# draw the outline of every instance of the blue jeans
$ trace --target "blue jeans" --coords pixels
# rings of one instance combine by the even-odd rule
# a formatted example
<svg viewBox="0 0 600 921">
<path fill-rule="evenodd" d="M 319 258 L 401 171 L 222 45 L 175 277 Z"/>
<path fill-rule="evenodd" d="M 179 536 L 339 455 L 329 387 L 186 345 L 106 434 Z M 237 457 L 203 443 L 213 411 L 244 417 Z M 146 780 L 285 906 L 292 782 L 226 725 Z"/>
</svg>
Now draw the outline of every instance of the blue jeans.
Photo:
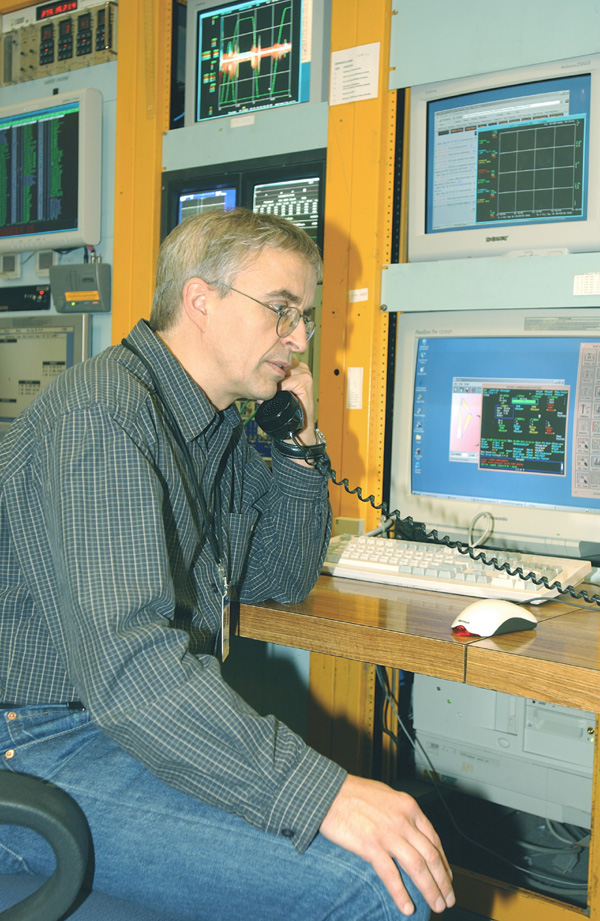
<svg viewBox="0 0 600 921">
<path fill-rule="evenodd" d="M 16 719 L 9 719 L 6 711 L 0 711 L 0 785 L 2 769 L 39 776 L 66 790 L 77 801 L 88 819 L 94 847 L 93 888 L 138 903 L 181 921 L 231 921 L 240 917 L 248 921 L 322 921 L 399 921 L 403 918 L 369 864 L 318 834 L 304 854 L 298 854 L 287 839 L 267 834 L 233 815 L 207 805 L 164 784 L 93 725 L 85 711 L 72 711 L 63 706 L 19 707 Z M 0 825 L 0 873 L 26 872 L 50 875 L 55 861 L 49 848 L 37 835 L 25 830 Z M 415 904 L 414 921 L 426 921 L 431 912 L 409 879 L 404 881 Z"/>
</svg>

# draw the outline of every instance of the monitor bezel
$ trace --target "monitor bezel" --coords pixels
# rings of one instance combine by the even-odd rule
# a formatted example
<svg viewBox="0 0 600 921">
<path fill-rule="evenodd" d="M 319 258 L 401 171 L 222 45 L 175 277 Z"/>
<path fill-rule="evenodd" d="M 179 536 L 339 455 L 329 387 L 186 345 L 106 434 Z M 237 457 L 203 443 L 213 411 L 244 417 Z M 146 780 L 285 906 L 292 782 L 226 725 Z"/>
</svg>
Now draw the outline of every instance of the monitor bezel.
<svg viewBox="0 0 600 921">
<path fill-rule="evenodd" d="M 23 102 L 10 104 L 0 108 L 0 120 L 15 115 L 25 115 L 63 106 L 76 101 L 79 105 L 77 228 L 58 231 L 0 235 L 0 253 L 65 249 L 83 246 L 96 246 L 101 240 L 102 150 L 102 95 L 98 89 L 88 87 Z"/>
<path fill-rule="evenodd" d="M 231 0 L 191 0 L 187 3 L 186 24 L 186 48 L 184 118 L 185 127 L 218 123 L 228 118 L 233 120 L 248 119 L 254 128 L 260 126 L 262 114 L 279 109 L 287 110 L 297 105 L 321 104 L 328 98 L 331 15 L 331 0 L 302 0 L 306 11 L 303 55 L 309 53 L 310 71 L 308 98 L 302 102 L 297 102 L 261 109 L 251 109 L 246 113 L 228 114 L 199 122 L 196 120 L 198 32 L 198 14 L 214 9 L 217 13 L 221 8 L 231 5 Z"/>
<path fill-rule="evenodd" d="M 597 113 L 600 96 L 600 53 L 562 60 L 531 65 L 412 87 L 410 93 L 409 173 L 408 186 L 408 260 L 418 261 L 512 255 L 526 255 L 546 253 L 592 252 L 600 250 L 600 177 L 594 166 L 600 155 L 600 118 Z M 520 225 L 499 223 L 492 226 L 426 233 L 428 145 L 428 111 L 429 103 L 479 92 L 590 73 L 590 116 L 588 129 L 588 177 L 587 214 L 584 220 L 524 224 Z"/>
<path fill-rule="evenodd" d="M 494 529 L 488 543 L 491 548 L 574 558 L 593 559 L 600 557 L 599 512 L 568 511 L 413 494 L 411 490 L 413 438 L 413 408 L 418 339 L 425 337 L 478 337 L 503 338 L 517 336 L 532 338 L 553 337 L 600 337 L 600 308 L 554 309 L 544 310 L 474 310 L 399 314 L 397 318 L 391 445 L 389 456 L 389 504 L 391 510 L 398 510 L 402 518 L 410 517 L 417 523 L 426 525 L 426 531 L 435 530 L 467 544 L 469 523 L 478 515 L 490 511 L 494 517 Z"/>
<path fill-rule="evenodd" d="M 298 71 L 294 81 L 293 91 L 298 98 L 253 105 L 241 105 L 228 111 L 220 111 L 215 114 L 202 116 L 199 112 L 202 97 L 203 83 L 200 67 L 200 45 L 201 37 L 200 20 L 215 15 L 220 15 L 229 11 L 234 13 L 236 7 L 241 10 L 246 7 L 266 8 L 277 0 L 228 0 L 230 2 L 215 4 L 205 9 L 199 7 L 196 11 L 194 26 L 196 34 L 195 51 L 194 123 L 202 123 L 215 119 L 234 117 L 240 115 L 250 115 L 266 109 L 271 109 L 286 105 L 293 105 L 308 101 L 310 92 L 310 62 L 302 62 L 303 51 L 302 46 L 304 23 L 306 13 L 303 7 L 305 0 L 296 0 L 300 12 L 301 22 L 299 27 L 300 35 L 300 47 L 296 54 L 296 64 Z M 294 47 L 292 42 L 291 47 L 293 53 Z M 305 69 L 303 77 L 303 65 Z M 308 71 L 308 79 L 305 78 Z"/>
</svg>

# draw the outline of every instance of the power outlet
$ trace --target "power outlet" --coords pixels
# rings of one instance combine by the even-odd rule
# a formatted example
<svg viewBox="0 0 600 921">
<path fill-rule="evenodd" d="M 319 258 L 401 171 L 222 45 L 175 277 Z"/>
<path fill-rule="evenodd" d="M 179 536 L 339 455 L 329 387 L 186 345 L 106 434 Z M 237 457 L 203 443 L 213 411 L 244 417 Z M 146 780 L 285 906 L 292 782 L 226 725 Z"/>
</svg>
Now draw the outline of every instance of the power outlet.
<svg viewBox="0 0 600 921">
<path fill-rule="evenodd" d="M 364 534 L 365 528 L 365 524 L 364 520 L 360 519 L 345 517 L 338 517 L 334 519 L 334 535 L 337 536 L 343 534 L 360 535 Z"/>
<path fill-rule="evenodd" d="M 0 277 L 7 279 L 17 279 L 21 277 L 21 257 L 20 253 L 8 253 L 0 255 Z"/>
</svg>

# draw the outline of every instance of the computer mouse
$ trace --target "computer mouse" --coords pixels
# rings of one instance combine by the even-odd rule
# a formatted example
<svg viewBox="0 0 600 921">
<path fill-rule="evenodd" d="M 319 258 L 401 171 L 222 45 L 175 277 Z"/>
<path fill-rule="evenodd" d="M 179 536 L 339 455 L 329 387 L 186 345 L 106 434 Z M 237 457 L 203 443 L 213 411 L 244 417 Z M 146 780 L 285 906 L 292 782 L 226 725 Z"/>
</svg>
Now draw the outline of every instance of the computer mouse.
<svg viewBox="0 0 600 921">
<path fill-rule="evenodd" d="M 525 630 L 535 629 L 537 625 L 537 620 L 534 614 L 517 604 L 499 599 L 479 599 L 466 607 L 455 619 L 452 624 L 452 631 L 458 635 L 469 636 L 489 637 L 501 634 Z"/>
</svg>

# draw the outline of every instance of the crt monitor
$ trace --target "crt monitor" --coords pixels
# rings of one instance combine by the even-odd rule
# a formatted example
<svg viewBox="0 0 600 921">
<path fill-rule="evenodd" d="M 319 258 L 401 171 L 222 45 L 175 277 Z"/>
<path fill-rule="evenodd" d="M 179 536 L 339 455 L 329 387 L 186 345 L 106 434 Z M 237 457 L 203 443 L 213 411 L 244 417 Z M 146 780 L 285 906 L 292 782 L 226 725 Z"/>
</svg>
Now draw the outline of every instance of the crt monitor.
<svg viewBox="0 0 600 921">
<path fill-rule="evenodd" d="M 89 356 L 89 316 L 84 314 L 61 315 L 40 317 L 0 316 L 0 438 L 5 433 L 11 423 L 53 379 L 66 369 Z"/>
<path fill-rule="evenodd" d="M 187 53 L 193 56 L 194 66 L 192 86 L 186 88 L 187 100 L 193 95 L 193 119 L 186 118 L 186 124 L 279 106 L 310 101 L 312 0 L 234 0 L 228 3 L 207 3 L 197 0 L 188 5 L 187 30 L 196 42 L 187 42 Z"/>
<path fill-rule="evenodd" d="M 187 218 L 211 210 L 227 211 L 236 207 L 237 197 L 237 190 L 234 186 L 227 188 L 194 188 L 187 191 L 181 191 L 178 196 L 178 223 Z"/>
<path fill-rule="evenodd" d="M 241 173 L 239 163 L 220 165 L 216 167 L 210 166 L 193 167 L 163 173 L 162 180 L 161 223 L 161 240 L 177 225 L 186 218 L 212 209 L 227 210 L 241 205 Z"/>
<path fill-rule="evenodd" d="M 101 224 L 101 196 L 102 98 L 99 91 L 88 88 L 0 108 L 0 252 L 66 248 L 99 244 Z"/>
<path fill-rule="evenodd" d="M 258 213 L 270 213 L 283 217 L 305 231 L 315 243 L 320 243 L 322 196 L 322 186 L 321 177 L 313 175 L 306 178 L 284 179 L 267 182 L 258 182 L 254 185 L 252 195 L 252 210 Z"/>
<path fill-rule="evenodd" d="M 600 308 L 578 309 L 461 311 L 401 314 L 398 318 L 389 504 L 404 516 L 467 544 L 470 524 L 484 513 L 474 530 L 474 540 L 481 535 L 487 521 L 493 526 L 487 547 L 597 561 L 600 556 Z"/>
<path fill-rule="evenodd" d="M 315 150 L 279 157 L 275 157 L 249 164 L 243 175 L 242 190 L 244 204 L 256 212 L 276 214 L 288 220 L 305 231 L 322 250 L 323 243 L 326 150 Z"/>
<path fill-rule="evenodd" d="M 600 54 L 419 86 L 411 88 L 408 253 L 411 261 L 499 255 L 596 251 L 600 249 L 600 178 L 595 167 L 600 153 Z"/>
<path fill-rule="evenodd" d="M 305 230 L 321 249 L 323 245 L 326 154 L 324 148 L 248 160 L 167 172 L 162 177 L 161 233 L 163 237 L 184 218 L 215 207 L 225 210 L 238 206 L 261 212 L 273 213 L 283 217 Z"/>
</svg>

